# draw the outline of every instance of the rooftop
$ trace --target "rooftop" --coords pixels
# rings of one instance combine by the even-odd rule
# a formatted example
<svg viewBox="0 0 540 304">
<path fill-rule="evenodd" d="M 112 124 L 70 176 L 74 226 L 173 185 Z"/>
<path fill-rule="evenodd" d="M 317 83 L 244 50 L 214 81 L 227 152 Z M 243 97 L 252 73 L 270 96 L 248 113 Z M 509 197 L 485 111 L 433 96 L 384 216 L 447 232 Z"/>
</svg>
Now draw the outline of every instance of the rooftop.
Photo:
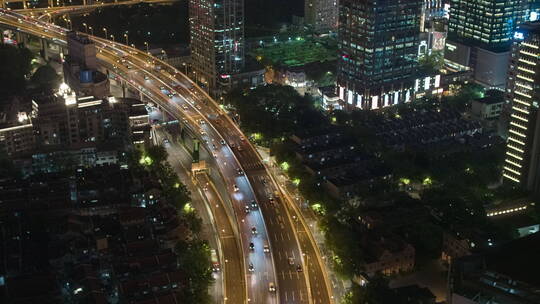
<svg viewBox="0 0 540 304">
<path fill-rule="evenodd" d="M 540 287 L 540 278 L 537 271 L 540 270 L 540 246 L 540 232 L 509 242 L 501 246 L 492 253 L 487 255 L 486 258 L 487 268 L 492 269 L 500 273 L 508 276 L 516 280 L 518 280 L 534 286 Z"/>
<path fill-rule="evenodd" d="M 486 96 L 482 98 L 475 99 L 475 101 L 483 104 L 490 105 L 502 103 L 506 102 L 503 100 L 505 99 L 495 96 Z"/>
</svg>

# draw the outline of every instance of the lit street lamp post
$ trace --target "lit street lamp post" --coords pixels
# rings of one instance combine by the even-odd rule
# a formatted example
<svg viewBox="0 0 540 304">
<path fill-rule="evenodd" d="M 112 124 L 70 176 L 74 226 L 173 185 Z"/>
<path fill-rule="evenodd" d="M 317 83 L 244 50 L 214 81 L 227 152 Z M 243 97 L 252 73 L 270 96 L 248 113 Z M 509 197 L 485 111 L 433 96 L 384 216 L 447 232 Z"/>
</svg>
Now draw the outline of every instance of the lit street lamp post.
<svg viewBox="0 0 540 304">
<path fill-rule="evenodd" d="M 105 39 L 107 39 L 107 30 L 108 29 L 104 28 L 103 29 L 105 35 Z"/>
<path fill-rule="evenodd" d="M 125 34 L 124 32 L 125 41 L 126 45 L 129 45 L 128 34 L 128 32 L 126 32 Z"/>
<path fill-rule="evenodd" d="M 115 41 L 115 38 L 113 34 L 110 35 L 110 36 L 114 44 Z"/>
<path fill-rule="evenodd" d="M 93 36 L 94 35 L 93 31 L 93 27 L 90 26 L 89 28 L 91 36 L 92 35 Z"/>
<path fill-rule="evenodd" d="M 145 41 L 144 43 L 146 47 L 146 53 L 149 53 L 149 47 L 148 42 Z"/>
<path fill-rule="evenodd" d="M 85 23 L 81 24 L 83 25 L 85 29 L 85 33 L 88 34 L 88 25 Z"/>
<path fill-rule="evenodd" d="M 187 68 L 187 64 L 184 62 L 181 64 L 184 66 L 185 70 L 185 75 L 188 76 Z"/>
</svg>

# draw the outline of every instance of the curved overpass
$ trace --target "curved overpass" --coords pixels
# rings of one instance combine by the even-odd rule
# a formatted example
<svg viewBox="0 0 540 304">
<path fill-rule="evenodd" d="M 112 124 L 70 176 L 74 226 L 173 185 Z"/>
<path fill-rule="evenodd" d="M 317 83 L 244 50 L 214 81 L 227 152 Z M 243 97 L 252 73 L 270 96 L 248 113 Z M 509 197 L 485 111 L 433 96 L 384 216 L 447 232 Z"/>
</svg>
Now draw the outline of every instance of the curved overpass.
<svg viewBox="0 0 540 304">
<path fill-rule="evenodd" d="M 308 234 L 309 230 L 302 221 L 293 221 L 291 216 L 300 217 L 296 210 L 285 204 L 290 204 L 280 194 L 279 189 L 267 171 L 254 147 L 244 137 L 241 131 L 221 109 L 218 104 L 186 76 L 167 64 L 143 52 L 125 45 L 92 36 L 98 50 L 98 58 L 102 66 L 125 79 L 127 83 L 134 87 L 176 118 L 185 123 L 199 138 L 208 151 L 215 151 L 216 164 L 231 195 L 244 256 L 246 291 L 247 301 L 251 303 L 333 303 L 329 283 L 319 254 L 312 237 L 301 246 L 297 236 L 297 228 Z M 0 23 L 24 32 L 65 44 L 66 29 L 9 11 L 0 10 Z M 258 212 L 244 213 L 245 205 L 254 200 L 259 204 Z M 271 253 L 263 252 L 263 244 L 270 244 Z M 269 290 L 269 283 L 274 283 L 277 289 L 276 293 Z M 162 89 L 175 93 L 177 95 L 169 98 Z M 255 250 L 251 252 L 248 247 L 249 242 L 254 242 Z M 295 269 L 298 264 L 303 265 L 304 272 L 299 272 Z M 255 266 L 253 272 L 247 269 L 250 262 Z M 239 168 L 243 169 L 244 174 L 237 173 Z M 257 234 L 252 234 L 253 227 L 257 230 Z M 309 259 L 309 266 L 305 263 Z"/>
<path fill-rule="evenodd" d="M 110 6 L 127 5 L 132 5 L 140 3 L 158 4 L 175 2 L 180 0 L 123 0 L 125 1 L 105 2 L 99 2 L 90 4 L 74 5 L 68 5 L 53 7 L 40 7 L 17 9 L 13 9 L 12 11 L 22 14 L 31 14 L 53 13 L 61 11 L 70 12 L 68 11 L 92 10 L 98 8 Z M 16 1 L 10 1 L 11 3 Z"/>
</svg>

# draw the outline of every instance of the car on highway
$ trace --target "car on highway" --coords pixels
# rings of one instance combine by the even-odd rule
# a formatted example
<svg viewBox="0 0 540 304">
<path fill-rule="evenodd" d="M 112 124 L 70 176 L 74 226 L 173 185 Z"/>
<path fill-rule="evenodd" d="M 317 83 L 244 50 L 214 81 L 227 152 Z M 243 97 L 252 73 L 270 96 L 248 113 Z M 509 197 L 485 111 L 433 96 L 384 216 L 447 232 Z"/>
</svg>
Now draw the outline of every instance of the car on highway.
<svg viewBox="0 0 540 304">
<path fill-rule="evenodd" d="M 289 265 L 294 265 L 294 258 L 290 257 L 288 259 Z"/>
<path fill-rule="evenodd" d="M 256 209 L 258 208 L 258 206 L 255 200 L 253 200 L 250 202 L 251 208 Z"/>
<path fill-rule="evenodd" d="M 213 149 L 216 150 L 217 150 L 217 148 L 215 144 L 212 144 Z"/>
<path fill-rule="evenodd" d="M 253 251 L 254 251 L 254 249 L 255 247 L 253 242 L 250 242 L 249 247 L 250 250 Z"/>
<path fill-rule="evenodd" d="M 237 171 L 238 175 L 242 175 L 245 173 L 241 170 L 243 169 L 237 168 Z"/>
<path fill-rule="evenodd" d="M 225 141 L 224 140 L 220 140 L 221 145 L 226 145 Z"/>
<path fill-rule="evenodd" d="M 215 249 L 211 249 L 210 251 L 211 255 L 212 269 L 214 272 L 219 272 L 220 270 L 220 265 L 218 260 L 217 253 Z"/>
<path fill-rule="evenodd" d="M 250 213 L 250 207 L 246 205 L 245 207 L 245 211 L 246 213 Z"/>
<path fill-rule="evenodd" d="M 254 270 L 254 265 L 251 263 L 249 263 L 249 268 L 248 268 L 250 272 L 253 272 Z"/>
<path fill-rule="evenodd" d="M 276 290 L 276 288 L 273 282 L 270 282 L 269 285 L 269 291 L 271 292 L 275 292 Z"/>
<path fill-rule="evenodd" d="M 253 234 L 257 234 L 257 230 L 256 227 L 252 227 L 251 232 Z"/>
<path fill-rule="evenodd" d="M 302 272 L 303 270 L 301 265 L 299 263 L 296 267 L 297 272 Z"/>
<path fill-rule="evenodd" d="M 270 250 L 269 246 L 267 242 L 265 242 L 263 247 L 263 251 L 266 253 L 269 253 L 270 251 Z"/>
<path fill-rule="evenodd" d="M 238 186 L 235 184 L 234 183 L 233 188 L 234 192 L 238 192 L 239 190 Z"/>
</svg>

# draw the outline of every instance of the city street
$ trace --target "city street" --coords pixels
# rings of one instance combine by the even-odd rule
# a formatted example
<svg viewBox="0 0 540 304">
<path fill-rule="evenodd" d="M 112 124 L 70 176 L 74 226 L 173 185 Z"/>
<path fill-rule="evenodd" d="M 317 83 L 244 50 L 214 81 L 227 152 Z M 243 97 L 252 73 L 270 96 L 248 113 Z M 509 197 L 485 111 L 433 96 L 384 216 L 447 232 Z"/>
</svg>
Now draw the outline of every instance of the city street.
<svg viewBox="0 0 540 304">
<path fill-rule="evenodd" d="M 245 264 L 254 266 L 247 280 L 248 300 L 257 303 L 309 303 L 310 301 L 320 303 L 332 303 L 328 288 L 321 288 L 319 293 L 315 292 L 309 287 L 308 272 L 298 271 L 300 267 L 305 268 L 303 256 L 292 219 L 284 205 L 277 187 L 266 171 L 255 149 L 245 138 L 238 128 L 211 98 L 202 90 L 194 85 L 187 77 L 165 63 L 143 52 L 118 43 L 114 43 L 97 37 L 92 37 L 98 49 L 98 57 L 103 67 L 114 73 L 124 81 L 181 122 L 195 134 L 208 151 L 214 151 L 217 169 L 221 174 L 229 193 L 236 216 L 236 224 L 239 229 L 244 252 L 248 250 L 245 246 L 253 240 L 269 243 L 271 254 L 257 252 L 249 255 L 245 254 Z M 49 38 L 59 43 L 64 39 L 67 30 L 10 12 L 0 16 L 1 22 L 35 35 Z M 259 205 L 262 212 L 245 213 L 245 206 L 253 201 Z M 314 243 L 310 242 L 311 251 L 306 253 L 309 259 L 321 265 L 323 261 L 314 258 Z M 318 282 L 327 282 L 319 265 L 320 271 L 312 274 L 319 276 Z"/>
</svg>

